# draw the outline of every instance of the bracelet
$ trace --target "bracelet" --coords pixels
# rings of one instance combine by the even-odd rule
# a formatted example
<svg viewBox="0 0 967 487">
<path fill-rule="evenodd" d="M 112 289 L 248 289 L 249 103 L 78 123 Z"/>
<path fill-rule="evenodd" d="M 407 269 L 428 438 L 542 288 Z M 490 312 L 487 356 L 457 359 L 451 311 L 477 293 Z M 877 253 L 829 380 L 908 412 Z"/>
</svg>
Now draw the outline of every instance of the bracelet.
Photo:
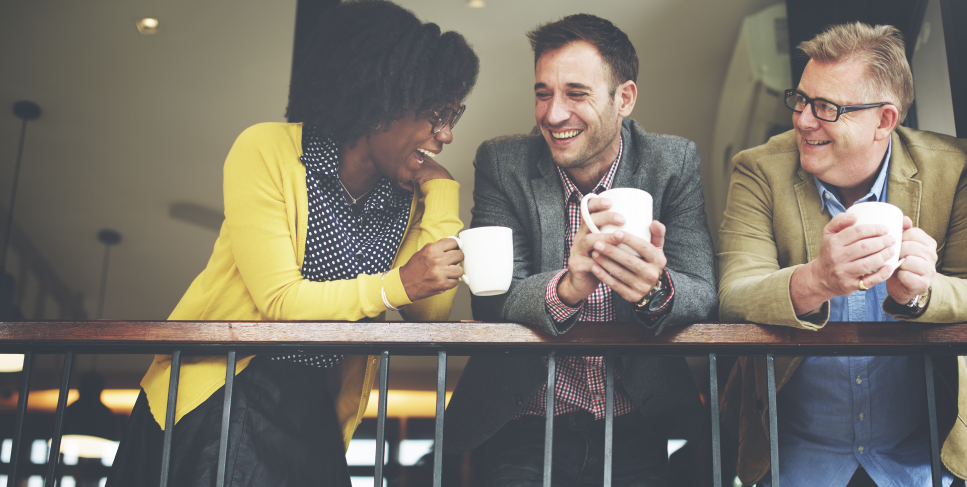
<svg viewBox="0 0 967 487">
<path fill-rule="evenodd" d="M 388 300 L 386 295 L 385 288 L 381 286 L 381 296 L 384 304 L 387 309 L 395 311 L 398 311 L 402 308 L 392 306 Z M 381 277 L 381 282 L 385 278 L 386 274 L 391 271 L 388 270 L 383 273 Z"/>
</svg>

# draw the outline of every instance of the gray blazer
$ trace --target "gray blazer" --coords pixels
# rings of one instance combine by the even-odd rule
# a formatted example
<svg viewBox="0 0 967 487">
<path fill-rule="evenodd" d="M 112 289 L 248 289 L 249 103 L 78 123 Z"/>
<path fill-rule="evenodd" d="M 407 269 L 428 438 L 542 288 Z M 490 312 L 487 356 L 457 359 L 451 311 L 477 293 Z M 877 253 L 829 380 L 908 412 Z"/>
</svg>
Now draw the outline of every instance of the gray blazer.
<svg viewBox="0 0 967 487">
<path fill-rule="evenodd" d="M 488 297 L 471 297 L 475 320 L 524 323 L 554 335 L 565 333 L 576 322 L 575 318 L 557 325 L 545 308 L 545 288 L 552 277 L 564 267 L 566 217 L 562 184 L 543 137 L 539 134 L 508 136 L 485 141 L 478 149 L 475 162 L 475 188 L 471 227 L 499 225 L 512 228 L 514 239 L 514 279 L 507 294 Z M 670 312 L 655 323 L 641 323 L 659 334 L 665 327 L 714 319 L 717 306 L 712 244 L 706 221 L 697 149 L 694 143 L 679 137 L 646 133 L 638 123 L 626 118 L 621 129 L 625 147 L 612 187 L 635 187 L 649 192 L 654 198 L 653 216 L 667 227 L 664 251 L 675 294 Z M 458 453 L 478 446 L 511 419 L 546 383 L 547 367 L 543 356 L 472 356 L 452 397 L 445 416 L 445 452 Z M 683 357 L 620 356 L 621 384 L 639 412 L 654 425 L 656 434 L 686 438 L 698 435 L 708 426 L 694 383 Z M 617 321 L 626 322 L 638 320 L 630 303 L 613 293 Z"/>
</svg>

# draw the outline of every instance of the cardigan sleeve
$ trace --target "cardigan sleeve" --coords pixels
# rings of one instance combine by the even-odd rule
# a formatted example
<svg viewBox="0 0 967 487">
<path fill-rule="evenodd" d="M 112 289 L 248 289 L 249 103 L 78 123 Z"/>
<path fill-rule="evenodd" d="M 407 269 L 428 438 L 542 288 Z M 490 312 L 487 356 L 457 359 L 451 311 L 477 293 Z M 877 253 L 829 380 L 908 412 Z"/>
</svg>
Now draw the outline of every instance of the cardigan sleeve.
<svg viewBox="0 0 967 487">
<path fill-rule="evenodd" d="M 425 182 L 420 187 L 421 197 L 417 206 L 417 215 L 407 232 L 398 255 L 394 266 L 405 264 L 410 257 L 426 245 L 447 237 L 456 235 L 464 227 L 459 217 L 459 183 L 452 180 L 438 179 Z M 443 321 L 448 319 L 457 288 L 455 287 L 440 294 L 426 298 L 405 306 L 400 314 L 407 320 L 424 321 Z M 392 273 L 399 279 L 398 266 Z M 390 302 L 395 305 L 394 297 L 389 297 Z M 404 292 L 402 299 L 408 301 Z M 391 290 L 387 290 L 388 297 Z"/>
<path fill-rule="evenodd" d="M 288 179 L 287 164 L 300 163 L 286 144 L 279 144 L 277 135 L 259 125 L 243 132 L 229 153 L 224 170 L 225 225 L 230 238 L 232 254 L 244 285 L 259 311 L 268 320 L 356 320 L 378 316 L 386 310 L 381 294 L 384 289 L 394 305 L 410 305 L 396 269 L 386 275 L 360 275 L 354 279 L 319 282 L 308 280 L 302 276 L 297 253 L 303 250 L 305 235 L 301 235 L 297 221 L 289 216 L 305 212 L 308 208 L 299 208 L 295 192 L 305 188 Z M 418 213 L 411 221 L 402 247 L 407 248 L 407 241 L 416 238 L 419 242 L 423 232 L 417 224 L 421 218 Z M 400 251 L 395 266 L 404 264 L 415 251 L 407 253 Z M 435 199 L 423 198 L 433 204 Z"/>
</svg>

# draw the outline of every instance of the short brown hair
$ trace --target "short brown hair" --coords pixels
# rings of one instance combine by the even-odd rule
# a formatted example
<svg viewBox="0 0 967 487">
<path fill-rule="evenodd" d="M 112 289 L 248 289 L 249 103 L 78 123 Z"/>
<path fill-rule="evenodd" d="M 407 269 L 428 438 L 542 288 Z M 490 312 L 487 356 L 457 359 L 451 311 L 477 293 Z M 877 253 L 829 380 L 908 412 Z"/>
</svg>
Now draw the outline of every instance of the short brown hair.
<svg viewBox="0 0 967 487">
<path fill-rule="evenodd" d="M 576 14 L 565 17 L 558 21 L 541 25 L 527 34 L 534 52 L 535 67 L 543 53 L 561 48 L 575 41 L 585 41 L 594 46 L 609 68 L 612 80 L 610 89 L 612 97 L 618 86 L 629 80 L 636 82 L 638 73 L 638 58 L 634 47 L 626 34 L 608 20 L 589 14 Z"/>
<path fill-rule="evenodd" d="M 881 98 L 861 101 L 864 103 L 889 102 L 896 106 L 899 112 L 899 121 L 903 121 L 914 98 L 914 92 L 912 72 L 905 54 L 905 47 L 902 33 L 893 26 L 885 25 L 871 26 L 861 22 L 835 25 L 811 39 L 800 43 L 798 48 L 812 60 L 837 63 L 855 60 L 864 64 L 868 73 L 865 89 L 867 96 Z"/>
</svg>

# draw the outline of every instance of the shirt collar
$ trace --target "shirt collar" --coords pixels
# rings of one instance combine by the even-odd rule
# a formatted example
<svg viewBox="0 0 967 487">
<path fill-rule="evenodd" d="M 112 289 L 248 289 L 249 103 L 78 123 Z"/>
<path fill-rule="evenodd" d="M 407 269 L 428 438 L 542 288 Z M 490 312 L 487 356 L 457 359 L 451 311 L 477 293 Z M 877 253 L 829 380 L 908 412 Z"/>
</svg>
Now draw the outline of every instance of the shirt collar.
<svg viewBox="0 0 967 487">
<path fill-rule="evenodd" d="M 338 178 L 339 156 L 338 144 L 333 139 L 329 138 L 322 139 L 316 133 L 313 126 L 308 124 L 304 124 L 303 129 L 304 133 L 303 138 L 303 153 L 299 160 L 305 165 L 308 171 L 315 173 Z"/>
<path fill-rule="evenodd" d="M 890 159 L 892 154 L 892 136 L 888 145 L 888 149 L 881 163 L 881 167 L 876 179 L 873 184 L 869 193 L 856 201 L 856 203 L 872 201 L 883 202 L 887 202 L 887 185 Z M 839 198 L 839 189 L 835 186 L 821 181 L 818 177 L 814 176 L 821 202 L 821 210 L 829 210 L 832 215 L 832 208 L 829 206 L 835 202 L 839 207 L 839 211 L 844 211 Z"/>
<path fill-rule="evenodd" d="M 619 137 L 619 153 L 606 174 L 605 174 L 592 191 L 593 193 L 598 194 L 611 188 L 613 184 L 615 175 L 623 153 L 623 138 Z M 562 182 L 564 189 L 565 202 L 572 201 L 572 198 L 576 196 L 578 201 L 584 196 L 560 166 L 555 165 Z"/>
</svg>

